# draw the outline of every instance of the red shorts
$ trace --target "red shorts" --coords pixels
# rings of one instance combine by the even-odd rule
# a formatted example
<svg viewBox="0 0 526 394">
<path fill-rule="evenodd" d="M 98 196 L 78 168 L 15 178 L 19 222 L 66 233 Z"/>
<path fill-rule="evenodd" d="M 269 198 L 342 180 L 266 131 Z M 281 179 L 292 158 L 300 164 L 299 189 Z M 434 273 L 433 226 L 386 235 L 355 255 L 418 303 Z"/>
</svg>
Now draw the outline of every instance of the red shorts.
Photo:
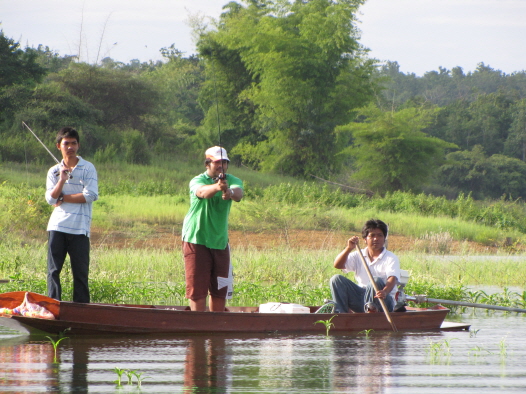
<svg viewBox="0 0 526 394">
<path fill-rule="evenodd" d="M 190 243 L 183 241 L 182 246 L 185 264 L 186 294 L 186 298 L 194 301 L 205 298 L 210 294 L 211 296 L 224 299 L 228 299 L 232 298 L 232 273 L 230 259 L 230 249 L 228 245 L 224 250 L 212 249 L 202 245 Z"/>
</svg>

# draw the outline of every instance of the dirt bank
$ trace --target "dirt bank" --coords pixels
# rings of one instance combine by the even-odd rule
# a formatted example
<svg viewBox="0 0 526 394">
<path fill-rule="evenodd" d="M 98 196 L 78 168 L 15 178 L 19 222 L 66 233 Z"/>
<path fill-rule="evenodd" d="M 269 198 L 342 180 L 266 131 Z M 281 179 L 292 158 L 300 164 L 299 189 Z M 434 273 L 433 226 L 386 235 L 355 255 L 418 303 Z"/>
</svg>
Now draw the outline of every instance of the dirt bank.
<svg viewBox="0 0 526 394">
<path fill-rule="evenodd" d="M 258 233 L 252 232 L 230 231 L 230 242 L 233 247 L 265 249 L 270 247 L 285 246 L 297 249 L 338 249 L 343 248 L 348 237 L 354 234 L 339 233 L 328 231 L 291 230 L 287 231 L 264 232 Z M 106 231 L 94 228 L 92 232 L 92 247 L 129 248 L 179 249 L 181 241 L 179 229 L 175 230 L 167 228 L 156 228 L 152 231 L 136 232 Z M 417 250 L 421 251 L 434 247 L 425 241 L 398 235 L 389 235 L 388 248 L 395 252 Z M 487 254 L 493 254 L 503 247 L 481 245 L 473 242 L 465 242 L 453 241 L 445 245 L 440 245 L 449 249 L 448 254 L 472 253 Z"/>
</svg>

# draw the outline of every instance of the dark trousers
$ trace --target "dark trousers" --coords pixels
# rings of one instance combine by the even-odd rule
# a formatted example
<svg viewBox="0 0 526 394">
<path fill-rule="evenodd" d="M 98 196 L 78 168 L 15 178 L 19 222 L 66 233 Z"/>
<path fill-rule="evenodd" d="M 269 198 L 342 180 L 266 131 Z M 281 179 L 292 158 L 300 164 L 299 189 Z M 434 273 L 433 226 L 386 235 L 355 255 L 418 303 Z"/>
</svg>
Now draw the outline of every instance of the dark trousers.
<svg viewBox="0 0 526 394">
<path fill-rule="evenodd" d="M 71 267 L 73 278 L 73 301 L 81 303 L 90 303 L 90 298 L 88 282 L 90 253 L 90 244 L 89 237 L 82 235 L 71 234 L 55 231 L 49 231 L 48 242 L 48 248 L 47 269 L 48 267 L 47 280 L 48 296 L 61 301 L 61 291 L 60 276 L 65 260 L 67 254 L 70 258 Z"/>
<path fill-rule="evenodd" d="M 363 288 L 342 275 L 334 275 L 330 280 L 330 287 L 333 300 L 336 303 L 335 312 L 340 313 L 347 313 L 349 309 L 357 313 L 364 312 L 364 307 L 366 303 L 373 303 L 378 311 L 384 311 L 378 298 L 374 298 L 375 294 L 374 287 L 370 284 Z M 391 312 L 393 311 L 395 303 L 392 296 L 388 295 L 384 300 L 387 308 Z M 386 286 L 384 280 L 376 277 L 374 279 L 378 288 L 381 289 Z"/>
</svg>

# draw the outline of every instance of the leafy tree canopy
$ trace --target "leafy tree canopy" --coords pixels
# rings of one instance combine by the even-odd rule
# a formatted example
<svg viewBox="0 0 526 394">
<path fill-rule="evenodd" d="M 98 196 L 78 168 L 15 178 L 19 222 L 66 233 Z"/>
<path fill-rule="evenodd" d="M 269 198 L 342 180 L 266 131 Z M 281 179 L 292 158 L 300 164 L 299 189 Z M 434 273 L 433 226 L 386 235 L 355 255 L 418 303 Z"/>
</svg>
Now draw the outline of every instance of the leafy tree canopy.
<svg viewBox="0 0 526 394">
<path fill-rule="evenodd" d="M 33 85 L 41 81 L 47 71 L 37 63 L 38 54 L 34 51 L 29 49 L 25 51 L 21 49 L 19 43 L 5 36 L 2 30 L 0 30 L 0 88 L 16 84 L 28 84 Z"/>
<path fill-rule="evenodd" d="M 357 170 L 354 177 L 367 183 L 370 188 L 381 193 L 399 190 L 406 191 L 417 191 L 424 185 L 443 159 L 445 150 L 456 148 L 455 145 L 428 135 L 421 131 L 431 122 L 437 110 L 421 110 L 410 108 L 395 112 L 383 112 L 375 106 L 371 105 L 362 109 L 359 114 L 360 122 L 348 124 L 355 142 L 349 151 L 354 157 Z"/>
<path fill-rule="evenodd" d="M 159 98 L 158 93 L 150 82 L 133 73 L 117 69 L 108 69 L 90 65 L 83 63 L 73 64 L 67 69 L 55 74 L 50 78 L 65 88 L 70 94 L 75 96 L 102 112 L 104 125 L 108 127 L 114 127 L 122 129 L 129 127 L 140 129 L 143 124 L 142 116 L 152 112 Z"/>
<path fill-rule="evenodd" d="M 526 197 L 526 164 L 520 160 L 499 154 L 495 154 L 489 157 L 485 153 L 482 146 L 478 145 L 469 151 L 460 151 L 449 153 L 446 157 L 446 161 L 439 169 L 437 178 L 439 182 L 452 188 L 458 192 L 472 193 L 474 197 L 479 199 L 490 198 L 498 198 L 504 195 L 514 198 Z"/>
<path fill-rule="evenodd" d="M 208 60 L 208 71 L 215 77 L 210 80 L 202 98 L 207 111 L 204 125 L 213 126 L 217 113 L 212 105 L 216 88 L 221 98 L 220 112 L 229 130 L 225 130 L 226 140 L 235 145 L 234 151 L 246 162 L 265 171 L 279 171 L 294 175 L 304 175 L 309 173 L 324 174 L 336 170 L 334 156 L 336 150 L 334 131 L 335 125 L 347 123 L 351 118 L 351 110 L 366 103 L 372 95 L 371 75 L 373 64 L 362 59 L 363 50 L 358 43 L 358 33 L 354 25 L 356 9 L 364 2 L 360 0 L 334 1 L 328 0 L 292 1 L 276 0 L 261 1 L 247 1 L 245 6 L 232 2 L 226 6 L 216 31 L 202 34 L 198 47 L 201 55 Z M 246 129 L 235 130 L 237 124 Z"/>
</svg>

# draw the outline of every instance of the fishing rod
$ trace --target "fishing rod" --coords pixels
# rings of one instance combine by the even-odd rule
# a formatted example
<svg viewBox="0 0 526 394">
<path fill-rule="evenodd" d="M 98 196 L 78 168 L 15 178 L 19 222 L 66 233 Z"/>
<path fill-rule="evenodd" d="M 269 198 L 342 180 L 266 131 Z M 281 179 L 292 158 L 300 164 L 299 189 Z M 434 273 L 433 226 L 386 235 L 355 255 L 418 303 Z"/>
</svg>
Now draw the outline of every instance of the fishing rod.
<svg viewBox="0 0 526 394">
<path fill-rule="evenodd" d="M 221 160 L 221 173 L 219 177 L 219 179 L 226 179 L 226 176 L 223 165 L 223 154 L 222 156 L 223 149 L 221 143 L 221 134 L 220 119 L 219 112 L 218 97 L 217 90 L 216 77 L 215 68 L 212 62 L 213 81 L 215 94 L 216 109 L 216 113 L 218 129 L 218 137 L 220 150 Z"/>
<path fill-rule="evenodd" d="M 51 156 L 55 161 L 56 163 L 60 165 L 61 163 L 53 154 L 47 147 L 39 138 L 27 124 L 23 121 L 22 122 L 22 123 L 33 135 L 40 143 L 46 150 Z M 71 179 L 73 178 L 70 172 L 68 171 L 65 172 L 69 175 L 70 180 Z"/>
</svg>

